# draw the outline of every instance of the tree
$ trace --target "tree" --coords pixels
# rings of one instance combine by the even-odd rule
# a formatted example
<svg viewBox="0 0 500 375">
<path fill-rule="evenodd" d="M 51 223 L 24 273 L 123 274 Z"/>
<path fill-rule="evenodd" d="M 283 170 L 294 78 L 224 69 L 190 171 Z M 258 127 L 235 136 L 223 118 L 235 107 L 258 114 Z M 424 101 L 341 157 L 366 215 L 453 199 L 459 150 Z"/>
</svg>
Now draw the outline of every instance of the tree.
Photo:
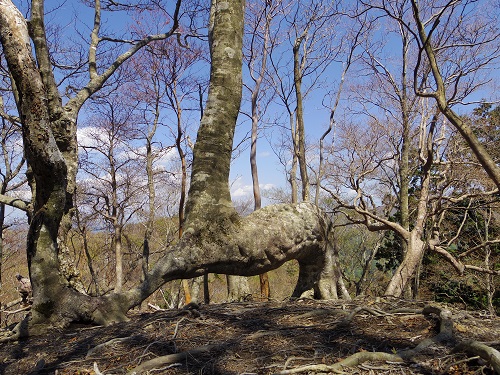
<svg viewBox="0 0 500 375">
<path fill-rule="evenodd" d="M 298 259 L 300 267 L 299 279 L 293 296 L 313 293 L 320 298 L 336 298 L 336 286 L 333 269 L 335 265 L 329 240 L 330 222 L 323 212 L 312 204 L 280 205 L 263 208 L 244 218 L 239 217 L 231 203 L 228 181 L 234 131 L 241 98 L 242 39 L 244 3 L 240 0 L 227 1 L 222 7 L 217 1 L 212 3 L 209 26 L 211 65 L 209 94 L 196 141 L 183 237 L 157 263 L 138 287 L 97 298 L 84 295 L 69 287 L 59 273 L 57 235 L 67 202 L 67 189 L 70 180 L 73 154 L 65 154 L 75 142 L 73 123 L 67 119 L 59 100 L 50 65 L 38 64 L 47 70 L 37 69 L 28 38 L 26 20 L 9 0 L 1 0 L 0 5 L 0 37 L 13 79 L 19 92 L 18 106 L 22 121 L 25 152 L 36 182 L 34 216 L 30 224 L 28 255 L 34 298 L 31 324 L 63 325 L 75 320 L 92 321 L 103 324 L 126 319 L 125 312 L 139 304 L 165 282 L 173 279 L 194 277 L 210 272 L 226 274 L 255 275 L 274 269 L 290 259 Z M 34 11 L 40 22 L 43 18 L 43 3 L 35 3 L 39 7 Z M 61 133 L 60 124 L 55 119 L 65 119 L 67 133 Z M 83 90 L 82 95 L 88 95 L 96 85 Z M 40 27 L 38 35 L 45 41 L 44 29 Z M 91 77 L 99 78 L 96 71 L 91 69 Z M 50 107 L 52 97 L 57 105 Z"/>
<path fill-rule="evenodd" d="M 248 40 L 244 45 L 245 50 L 244 57 L 249 74 L 250 82 L 244 86 L 250 91 L 250 104 L 251 134 L 250 161 L 252 180 L 252 186 L 254 202 L 254 210 L 259 210 L 262 206 L 262 202 L 259 182 L 257 162 L 257 143 L 259 136 L 259 125 L 265 112 L 270 99 L 266 95 L 269 91 L 269 87 L 265 85 L 265 81 L 270 50 L 276 42 L 275 38 L 271 36 L 271 30 L 273 19 L 279 15 L 280 1 L 261 4 L 255 2 L 247 5 L 247 11 L 246 24 L 248 29 L 246 33 Z M 259 275 L 261 298 L 270 299 L 270 291 L 269 278 L 267 273 Z"/>
<path fill-rule="evenodd" d="M 107 96 L 96 103 L 95 114 L 90 120 L 93 126 L 85 128 L 86 138 L 81 147 L 83 151 L 80 160 L 83 172 L 90 177 L 92 184 L 84 193 L 92 198 L 92 209 L 99 216 L 111 227 L 112 247 L 115 257 L 115 292 L 121 292 L 124 281 L 123 256 L 122 244 L 124 227 L 145 204 L 145 200 L 142 198 L 146 189 L 138 173 L 141 169 L 137 157 L 131 157 L 131 147 L 138 136 L 135 126 L 134 107 L 123 94 L 118 92 Z"/>
<path fill-rule="evenodd" d="M 420 41 L 412 22 L 415 12 L 411 4 L 405 1 L 363 3 L 367 8 L 357 8 L 357 16 L 371 14 L 374 19 L 385 15 L 384 22 L 391 26 L 385 28 L 384 33 L 396 34 L 401 41 L 401 58 L 395 59 L 390 55 L 394 52 L 394 38 L 391 39 L 391 47 L 386 49 L 383 38 L 377 39 L 365 48 L 364 58 L 367 68 L 366 75 L 360 72 L 360 112 L 366 114 L 367 126 L 371 140 L 354 132 L 345 125 L 344 142 L 340 147 L 336 144 L 337 165 L 343 172 L 336 168 L 330 172 L 343 176 L 347 183 L 340 179 L 334 179 L 355 197 L 346 196 L 345 191 L 332 187 L 330 191 L 346 216 L 356 223 L 363 223 L 371 230 L 391 230 L 400 241 L 402 255 L 385 293 L 391 295 L 401 295 L 412 278 L 418 281 L 419 266 L 426 249 L 436 250 L 434 241 L 440 242 L 431 233 L 441 206 L 436 202 L 450 198 L 450 191 L 438 190 L 449 186 L 439 180 L 445 172 L 442 168 L 449 162 L 446 158 L 447 123 L 440 118 L 441 107 L 433 109 L 424 95 L 436 87 L 436 79 L 431 66 L 422 60 L 424 42 Z M 433 35 L 438 41 L 432 45 L 440 45 L 439 58 L 446 66 L 446 92 L 453 93 L 448 105 L 458 104 L 483 84 L 476 74 L 495 52 L 485 57 L 482 53 L 482 46 L 474 50 L 474 59 L 469 59 L 457 51 L 470 45 L 459 42 L 467 33 L 459 31 L 477 19 L 477 13 L 471 12 L 457 25 L 446 17 L 446 25 Z M 479 27 L 476 42 L 482 37 L 485 30 L 494 25 L 490 23 Z M 456 72 L 455 67 L 462 67 L 465 79 L 461 82 L 461 73 Z M 430 15 L 434 3 L 429 3 L 426 9 Z M 436 5 L 438 18 L 443 7 Z M 359 216 L 353 215 L 351 210 L 356 211 Z M 373 144 L 376 139 L 379 145 Z"/>
<path fill-rule="evenodd" d="M 290 139 L 285 142 L 285 147 L 290 148 L 291 158 L 290 164 L 287 156 L 282 162 L 287 170 L 289 180 L 291 188 L 291 199 L 292 203 L 298 202 L 297 167 L 301 180 L 301 199 L 307 202 L 310 198 L 310 188 L 307 157 L 307 142 L 304 114 L 304 101 L 314 87 L 318 86 L 323 74 L 332 63 L 339 51 L 340 41 L 336 46 L 335 30 L 334 26 L 339 12 L 330 2 L 318 0 L 304 5 L 299 2 L 291 4 L 280 2 L 282 22 L 275 22 L 280 25 L 274 33 L 278 34 L 269 55 L 271 66 L 269 76 L 280 102 L 284 107 L 289 120 L 287 126 L 290 133 Z"/>
<path fill-rule="evenodd" d="M 489 176 L 500 190 L 500 168 L 466 122 L 453 109 L 453 105 L 460 101 L 462 97 L 457 89 L 465 82 L 467 93 L 473 91 L 479 83 L 474 81 L 474 76 L 480 74 L 480 70 L 486 65 L 491 65 L 500 58 L 500 46 L 498 42 L 500 35 L 500 31 L 495 19 L 489 19 L 489 12 L 485 9 L 481 9 L 472 1 L 457 2 L 453 1 L 431 6 L 420 4 L 413 0 L 411 4 L 413 15 L 417 30 L 413 31 L 416 35 L 418 43 L 419 53 L 414 75 L 418 76 L 423 65 L 428 65 L 432 73 L 434 80 L 430 85 L 422 87 L 415 86 L 415 91 L 419 96 L 433 98 L 436 102 L 440 110 L 448 120 L 461 134 Z M 455 54 L 462 58 L 455 67 L 448 66 L 441 56 L 448 56 L 441 51 Z M 445 35 L 456 28 L 455 23 L 462 27 L 468 27 L 471 32 L 463 33 L 453 33 L 449 38 Z M 464 17 L 469 8 L 477 12 L 474 16 Z M 412 31 L 410 24 L 400 20 L 401 24 Z M 475 56 L 473 60 L 469 63 L 469 55 Z"/>
<path fill-rule="evenodd" d="M 0 185 L 0 290 L 2 286 L 3 235 L 5 229 L 13 223 L 6 222 L 6 211 L 7 205 L 13 205 L 20 209 L 29 213 L 29 203 L 21 199 L 6 196 L 8 192 L 14 191 L 26 184 L 26 179 L 20 176 L 22 171 L 25 166 L 25 160 L 22 154 L 22 149 L 20 146 L 20 127 L 19 120 L 14 116 L 8 115 L 4 110 L 4 104 L 3 97 L 0 96 L 0 110 L 1 132 L 0 136 L 1 142 L 0 150 L 1 150 L 3 164 L 0 168 L 0 174 L 1 178 Z"/>
<path fill-rule="evenodd" d="M 195 96 L 202 87 L 206 85 L 202 78 L 197 76 L 195 72 L 197 65 L 201 63 L 201 57 L 204 51 L 197 43 L 192 43 L 188 46 L 180 45 L 176 40 L 167 40 L 153 43 L 146 48 L 139 58 L 135 59 L 135 74 L 141 77 L 141 81 L 136 84 L 140 87 L 135 89 L 138 95 L 138 100 L 145 101 L 146 110 L 142 111 L 144 120 L 148 125 L 149 129 L 146 138 L 146 152 L 149 199 L 148 221 L 144 244 L 144 250 L 147 254 L 149 239 L 145 239 L 151 235 L 155 216 L 153 171 L 152 138 L 158 127 L 162 125 L 170 134 L 180 162 L 180 174 L 179 201 L 177 207 L 178 233 L 179 239 L 182 235 L 184 220 L 184 209 L 187 191 L 188 177 L 188 172 L 190 161 L 190 151 L 186 123 L 190 112 L 194 112 L 194 117 L 198 115 L 198 111 L 192 109 L 198 100 Z M 187 280 L 183 280 L 183 286 L 187 304 L 198 297 L 195 293 L 191 293 Z M 161 114 L 166 111 L 173 114 L 173 119 Z M 153 119 L 147 120 L 150 110 L 154 113 Z M 160 143 L 160 148 L 166 149 Z"/>
</svg>

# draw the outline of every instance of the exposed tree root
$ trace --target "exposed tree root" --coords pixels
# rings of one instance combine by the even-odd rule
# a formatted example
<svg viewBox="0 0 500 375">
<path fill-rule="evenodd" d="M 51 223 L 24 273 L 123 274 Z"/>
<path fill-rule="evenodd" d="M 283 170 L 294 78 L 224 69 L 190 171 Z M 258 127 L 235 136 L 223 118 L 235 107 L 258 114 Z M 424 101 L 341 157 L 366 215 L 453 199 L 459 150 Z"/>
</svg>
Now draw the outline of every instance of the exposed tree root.
<svg viewBox="0 0 500 375">
<path fill-rule="evenodd" d="M 28 336 L 29 334 L 28 323 L 29 325 L 29 315 L 27 315 L 24 319 L 19 322 L 11 331 L 6 331 L 2 337 L 0 337 L 0 343 L 10 342 L 19 340 Z"/>
<path fill-rule="evenodd" d="M 454 345 L 453 352 L 466 352 L 472 355 L 478 356 L 489 363 L 496 373 L 500 374 L 500 352 L 488 345 L 475 341 L 466 341 L 456 344 L 456 339 L 453 332 L 453 319 L 451 311 L 434 306 L 427 306 L 419 312 L 424 315 L 435 314 L 439 319 L 440 325 L 439 332 L 436 336 L 424 340 L 418 344 L 415 348 L 402 351 L 394 354 L 383 352 L 359 352 L 352 355 L 339 362 L 332 365 L 318 364 L 320 365 L 307 365 L 291 369 L 285 369 L 275 374 L 278 375 L 294 374 L 313 371 L 314 372 L 325 372 L 342 373 L 342 367 L 354 367 L 370 361 L 383 361 L 397 363 L 402 363 L 406 361 L 411 361 L 414 357 L 425 349 L 434 344 L 438 344 L 449 343 Z M 373 315 L 378 316 L 391 315 L 381 310 L 360 306 L 353 310 L 350 314 L 338 323 L 337 326 L 342 327 L 350 324 L 355 315 L 362 311 L 365 311 Z"/>
<path fill-rule="evenodd" d="M 171 354 L 155 358 L 151 360 L 147 361 L 136 367 L 127 373 L 129 375 L 141 374 L 141 373 L 155 369 L 159 369 L 165 366 L 170 365 L 176 363 L 181 363 L 187 361 L 190 357 L 194 357 L 205 354 L 217 348 L 221 348 L 221 345 L 206 345 L 179 353 Z"/>
<path fill-rule="evenodd" d="M 497 374 L 500 374 L 500 352 L 492 347 L 480 342 L 474 341 L 464 341 L 459 344 L 454 348 L 454 352 L 466 352 L 472 355 L 475 355 L 480 357 L 491 365 Z"/>
<path fill-rule="evenodd" d="M 122 343 L 128 341 L 129 341 L 135 337 L 132 336 L 128 336 L 130 337 L 115 338 L 103 343 L 96 346 L 89 350 L 86 355 L 86 359 L 92 357 L 95 353 L 101 349 L 114 344 L 118 343 Z"/>
<path fill-rule="evenodd" d="M 337 373 L 342 373 L 342 367 L 353 367 L 369 361 L 386 361 L 400 363 L 405 362 L 399 355 L 381 352 L 359 352 L 350 356 L 343 360 L 332 365 L 327 365 L 323 364 L 317 365 L 309 365 L 287 370 L 280 371 L 275 375 L 283 375 L 311 371 L 327 371 Z"/>
</svg>

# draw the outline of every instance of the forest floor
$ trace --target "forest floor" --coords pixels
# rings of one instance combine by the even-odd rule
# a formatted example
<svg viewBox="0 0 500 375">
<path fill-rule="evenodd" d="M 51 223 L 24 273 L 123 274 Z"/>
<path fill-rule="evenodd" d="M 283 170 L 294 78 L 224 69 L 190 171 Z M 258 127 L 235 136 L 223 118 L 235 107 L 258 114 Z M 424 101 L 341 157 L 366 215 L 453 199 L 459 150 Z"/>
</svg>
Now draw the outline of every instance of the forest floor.
<svg viewBox="0 0 500 375">
<path fill-rule="evenodd" d="M 456 348 L 460 342 L 486 342 L 495 353 L 500 347 L 500 319 L 478 311 L 465 311 L 455 307 L 424 302 L 382 298 L 376 301 L 362 299 L 348 302 L 331 302 L 304 300 L 289 302 L 253 302 L 194 306 L 185 309 L 130 313 L 130 321 L 106 327 L 76 325 L 47 335 L 30 337 L 23 340 L 0 344 L 0 374 L 190 374 L 284 374 L 295 373 L 314 374 L 325 373 L 372 374 L 494 374 L 489 362 L 481 359 L 477 352 L 472 354 Z M 386 352 L 388 357 L 371 356 L 375 352 Z M 404 361 L 396 360 L 400 354 Z"/>
</svg>

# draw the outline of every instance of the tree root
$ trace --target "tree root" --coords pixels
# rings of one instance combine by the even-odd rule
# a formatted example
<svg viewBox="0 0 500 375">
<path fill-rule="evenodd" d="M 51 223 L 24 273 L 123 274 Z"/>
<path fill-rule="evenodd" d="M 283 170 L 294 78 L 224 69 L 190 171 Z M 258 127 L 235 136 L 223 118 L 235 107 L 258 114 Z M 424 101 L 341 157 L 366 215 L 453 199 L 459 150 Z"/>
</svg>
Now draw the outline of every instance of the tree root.
<svg viewBox="0 0 500 375">
<path fill-rule="evenodd" d="M 500 374 L 500 352 L 497 350 L 483 343 L 472 341 L 465 341 L 460 343 L 454 348 L 453 352 L 464 352 L 481 357 L 481 358 L 489 363 L 493 368 L 497 374 Z"/>
<path fill-rule="evenodd" d="M 439 332 L 436 336 L 424 340 L 418 344 L 415 348 L 402 351 L 394 354 L 383 352 L 359 352 L 352 355 L 339 362 L 332 365 L 321 364 L 317 365 L 307 365 L 291 369 L 285 369 L 275 374 L 278 375 L 294 374 L 311 371 L 321 371 L 339 373 L 343 373 L 341 368 L 359 366 L 365 362 L 374 361 L 383 361 L 395 363 L 402 363 L 406 361 L 410 361 L 418 354 L 433 344 L 441 344 L 447 342 L 454 344 L 453 352 L 465 352 L 479 357 L 488 362 L 496 373 L 500 375 L 500 352 L 488 345 L 475 341 L 466 341 L 455 344 L 456 339 L 453 332 L 453 319 L 451 311 L 434 306 L 426 306 L 419 313 L 426 315 L 435 314 L 439 319 L 440 325 Z M 355 315 L 361 311 L 365 311 L 376 316 L 383 316 L 391 314 L 378 309 L 374 309 L 361 306 L 356 308 L 346 317 L 336 325 L 342 327 L 350 324 Z"/>
<path fill-rule="evenodd" d="M 89 358 L 93 356 L 95 353 L 101 349 L 114 344 L 119 343 L 125 342 L 134 339 L 134 336 L 127 336 L 129 337 L 115 338 L 94 347 L 89 350 L 86 355 L 85 358 Z"/>
<path fill-rule="evenodd" d="M 369 361 L 386 361 L 400 363 L 405 362 L 399 355 L 382 352 L 359 352 L 350 356 L 343 360 L 332 365 L 308 365 L 293 369 L 279 371 L 276 375 L 283 375 L 311 371 L 325 371 L 343 374 L 342 367 L 353 367 Z"/>
<path fill-rule="evenodd" d="M 127 375 L 134 375 L 138 374 L 172 364 L 186 361 L 191 357 L 193 357 L 207 353 L 214 349 L 222 347 L 220 345 L 206 345 L 179 353 L 171 354 L 155 358 L 151 360 L 145 362 L 136 367 L 127 373 Z"/>
<path fill-rule="evenodd" d="M 6 332 L 6 334 L 2 337 L 0 337 L 0 343 L 10 342 L 19 340 L 28 337 L 29 333 L 29 329 L 28 326 L 30 318 L 28 314 L 24 319 L 19 322 L 11 331 Z"/>
</svg>

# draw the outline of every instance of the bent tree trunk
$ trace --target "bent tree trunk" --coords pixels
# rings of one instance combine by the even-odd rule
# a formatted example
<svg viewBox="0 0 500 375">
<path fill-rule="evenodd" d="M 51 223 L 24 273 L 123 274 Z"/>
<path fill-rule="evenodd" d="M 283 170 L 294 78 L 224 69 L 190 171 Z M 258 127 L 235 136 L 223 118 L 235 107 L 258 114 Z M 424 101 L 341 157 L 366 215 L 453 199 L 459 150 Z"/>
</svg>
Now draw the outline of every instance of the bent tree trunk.
<svg viewBox="0 0 500 375">
<path fill-rule="evenodd" d="M 57 236 L 66 201 L 66 190 L 68 169 L 64 155 L 60 150 L 61 140 L 53 136 L 64 134 L 50 115 L 45 98 L 44 84 L 31 53 L 25 20 L 19 12 L 0 11 L 0 35 L 6 57 L 20 95 L 18 106 L 23 119 L 23 132 L 26 155 L 36 178 L 45 177 L 37 183 L 34 216 L 30 226 L 28 249 L 28 258 L 34 293 L 33 322 L 51 325 L 64 325 L 72 321 L 88 321 L 105 324 L 126 319 L 126 312 L 141 302 L 167 281 L 213 273 L 248 276 L 260 274 L 278 267 L 288 260 L 297 259 L 300 267 L 299 278 L 293 296 L 308 294 L 327 299 L 337 297 L 337 280 L 339 273 L 335 273 L 333 251 L 329 241 L 330 222 L 323 212 L 310 203 L 269 206 L 241 219 L 234 209 L 230 197 L 228 180 L 234 131 L 241 98 L 242 45 L 244 0 L 219 1 L 213 0 L 210 19 L 210 42 L 212 62 L 209 95 L 195 146 L 189 197 L 186 206 L 186 219 L 183 236 L 175 246 L 167 250 L 164 256 L 151 270 L 137 288 L 101 297 L 85 296 L 67 285 L 59 270 Z M 14 7 L 9 0 L 0 0 L 1 7 Z"/>
<path fill-rule="evenodd" d="M 387 296 L 401 296 L 409 282 L 414 275 L 423 257 L 427 244 L 419 238 L 419 232 L 415 231 L 411 231 L 409 237 L 406 254 L 403 260 L 395 272 L 391 280 L 386 289 L 385 294 Z"/>
<path fill-rule="evenodd" d="M 36 186 L 36 193 L 34 201 L 34 214 L 31 221 L 27 246 L 28 263 L 35 301 L 33 309 L 33 318 L 49 315 L 55 302 L 49 295 L 56 296 L 62 292 L 65 286 L 60 275 L 57 248 L 57 236 L 66 201 L 66 193 L 68 169 L 62 153 L 58 147 L 57 142 L 64 142 L 63 137 L 56 139 L 55 133 L 61 135 L 60 129 L 52 129 L 65 124 L 58 118 L 52 119 L 47 103 L 47 94 L 43 79 L 37 68 L 37 64 L 29 50 L 30 40 L 28 35 L 26 21 L 11 2 L 2 0 L 0 5 L 4 9 L 0 14 L 0 36 L 6 61 L 18 92 L 17 106 L 22 119 L 23 141 L 27 160 L 33 172 Z"/>
</svg>

